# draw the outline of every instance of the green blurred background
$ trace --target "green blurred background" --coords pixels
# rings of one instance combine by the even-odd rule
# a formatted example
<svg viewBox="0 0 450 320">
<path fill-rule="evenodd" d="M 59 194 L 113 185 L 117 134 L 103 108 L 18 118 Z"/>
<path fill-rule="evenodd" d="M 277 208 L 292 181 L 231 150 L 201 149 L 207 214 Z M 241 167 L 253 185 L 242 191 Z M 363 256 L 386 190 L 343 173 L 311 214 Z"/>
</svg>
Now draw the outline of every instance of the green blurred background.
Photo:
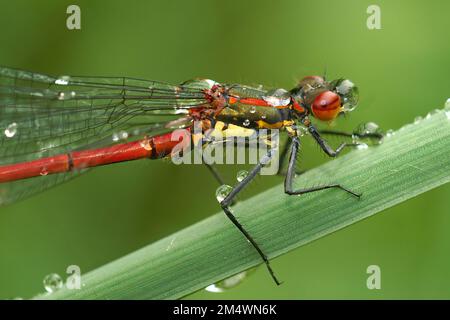
<svg viewBox="0 0 450 320">
<path fill-rule="evenodd" d="M 222 82 L 238 82 L 290 88 L 304 75 L 319 74 L 327 67 L 329 77 L 349 77 L 361 88 L 361 105 L 351 116 L 338 122 L 337 127 L 349 130 L 364 121 L 374 121 L 386 129 L 396 129 L 433 109 L 442 107 L 449 94 L 450 50 L 448 16 L 450 1 L 299 1 L 60 1 L 1 1 L 0 25 L 0 64 L 49 74 L 106 75 L 124 75 L 178 83 L 194 77 L 206 77 Z M 219 211 L 215 196 L 216 183 L 203 166 L 175 166 L 169 161 L 147 161 L 143 160 L 98 168 L 70 182 L 16 204 L 0 209 L 0 298 L 29 297 L 43 290 L 42 281 L 45 275 L 54 272 L 64 275 L 67 265 L 77 264 L 86 272 L 146 245 Z M 273 266 L 284 284 L 278 288 L 273 284 L 264 268 L 260 268 L 242 284 L 222 294 L 199 292 L 187 298 L 273 298 L 296 299 L 321 298 L 450 298 L 450 185 L 446 185 L 273 260 Z M 82 30 L 70 31 L 65 27 L 66 9 L 71 3 L 81 6 Z M 373 264 L 380 265 L 382 274 L 382 290 L 366 289 L 366 267 Z M 381 6 L 382 30 L 370 30 L 366 27 L 367 7 L 372 4 Z M 306 169 L 328 160 L 316 147 L 309 143 L 302 160 Z M 261 177 L 243 194 L 245 198 L 282 181 L 277 177 Z M 231 184 L 235 179 L 236 167 L 220 168 Z"/>
</svg>

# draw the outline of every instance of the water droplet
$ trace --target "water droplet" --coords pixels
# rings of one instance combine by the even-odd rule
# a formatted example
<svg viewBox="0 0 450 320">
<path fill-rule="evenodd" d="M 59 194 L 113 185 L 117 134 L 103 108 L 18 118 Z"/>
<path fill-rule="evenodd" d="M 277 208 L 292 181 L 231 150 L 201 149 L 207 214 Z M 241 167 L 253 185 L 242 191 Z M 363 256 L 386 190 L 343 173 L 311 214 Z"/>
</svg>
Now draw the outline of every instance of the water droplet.
<svg viewBox="0 0 450 320">
<path fill-rule="evenodd" d="M 119 134 L 120 139 L 124 139 L 123 140 L 127 139 L 129 135 L 128 132 L 124 131 L 121 131 Z"/>
<path fill-rule="evenodd" d="M 247 276 L 247 271 L 244 271 L 226 279 L 214 284 L 212 284 L 206 287 L 205 290 L 209 292 L 218 293 L 225 292 L 225 291 L 238 285 L 243 282 L 243 281 Z"/>
<path fill-rule="evenodd" d="M 232 190 L 233 189 L 231 186 L 227 185 L 224 184 L 224 185 L 219 186 L 216 191 L 216 198 L 219 203 L 223 201 L 228 195 Z"/>
<path fill-rule="evenodd" d="M 256 107 L 254 106 L 253 105 L 250 109 L 250 113 L 252 113 L 252 114 L 256 112 Z"/>
<path fill-rule="evenodd" d="M 63 286 L 63 281 L 61 277 L 58 274 L 54 273 L 53 273 L 46 276 L 43 281 L 44 287 L 45 288 L 47 292 L 51 293 L 56 291 L 62 288 Z"/>
<path fill-rule="evenodd" d="M 445 113 L 445 115 L 448 117 L 446 118 L 450 120 L 450 99 L 449 97 L 446 101 L 444 109 Z"/>
<path fill-rule="evenodd" d="M 308 132 L 309 132 L 307 128 L 303 126 L 298 126 L 297 131 L 297 133 L 299 137 L 303 137 L 303 136 L 308 134 Z"/>
<path fill-rule="evenodd" d="M 449 97 L 446 101 L 445 105 L 445 109 L 448 110 L 450 110 L 450 99 Z"/>
<path fill-rule="evenodd" d="M 70 94 L 71 98 L 74 98 L 76 96 L 76 92 L 75 91 L 71 91 Z"/>
<path fill-rule="evenodd" d="M 64 100 L 65 98 L 65 93 L 63 92 L 59 92 L 57 97 L 59 101 L 60 100 Z"/>
<path fill-rule="evenodd" d="M 415 117 L 414 122 L 414 124 L 418 124 L 424 119 L 420 116 L 416 116 L 418 117 Z"/>
<path fill-rule="evenodd" d="M 355 147 L 359 150 L 363 150 L 368 149 L 368 145 L 364 143 L 360 143 Z"/>
<path fill-rule="evenodd" d="M 363 139 L 371 145 L 377 145 L 382 143 L 384 134 L 384 131 L 380 129 L 378 125 L 376 123 L 372 122 L 367 122 L 369 123 L 364 123 L 360 125 L 354 130 L 352 138 L 353 138 L 353 142 L 356 143 Z"/>
<path fill-rule="evenodd" d="M 244 120 L 243 125 L 247 127 L 248 126 L 250 125 L 250 121 L 251 120 L 248 119 Z"/>
<path fill-rule="evenodd" d="M 117 133 L 113 133 L 112 138 L 113 141 L 116 142 L 120 140 L 120 138 L 118 134 Z"/>
<path fill-rule="evenodd" d="M 41 177 L 42 176 L 44 176 L 48 175 L 49 172 L 48 171 L 46 167 L 43 167 L 40 172 Z"/>
<path fill-rule="evenodd" d="M 181 109 L 177 109 L 173 112 L 176 114 L 188 114 L 189 112 L 189 110 L 188 109 L 184 109 L 180 108 Z"/>
<path fill-rule="evenodd" d="M 69 81 L 70 81 L 70 77 L 68 76 L 63 76 L 59 77 L 56 81 L 55 79 L 55 84 L 60 85 L 68 85 Z"/>
<path fill-rule="evenodd" d="M 262 114 L 264 115 L 261 115 L 261 119 L 264 119 L 262 120 L 266 119 L 266 115 Z"/>
<path fill-rule="evenodd" d="M 395 131 L 391 129 L 389 129 L 388 131 L 387 129 L 386 136 L 388 138 L 389 138 L 395 135 Z"/>
<path fill-rule="evenodd" d="M 270 105 L 275 107 L 280 106 L 286 106 L 291 102 L 291 98 L 289 94 L 286 90 L 282 89 L 276 89 L 276 90 L 272 92 L 267 96 L 263 96 L 263 99 Z"/>
<path fill-rule="evenodd" d="M 9 124 L 7 128 L 4 131 L 4 133 L 7 138 L 11 138 L 12 137 L 17 133 L 17 123 L 13 122 L 14 123 Z"/>
<path fill-rule="evenodd" d="M 427 114 L 426 118 L 430 118 L 430 117 L 435 115 L 441 113 L 441 110 L 437 109 L 435 109 L 431 111 Z"/>
<path fill-rule="evenodd" d="M 236 178 L 238 182 L 240 182 L 244 180 L 248 175 L 248 171 L 244 170 L 242 170 L 238 172 Z"/>
<path fill-rule="evenodd" d="M 141 147 L 148 151 L 151 151 L 152 149 L 151 142 L 150 144 L 150 139 L 147 138 L 143 140 L 140 143 Z"/>
<path fill-rule="evenodd" d="M 360 135 L 365 135 L 372 134 L 376 133 L 380 131 L 379 127 L 376 123 L 372 122 L 367 122 L 369 123 L 364 123 L 358 126 L 355 131 L 355 134 Z"/>
</svg>

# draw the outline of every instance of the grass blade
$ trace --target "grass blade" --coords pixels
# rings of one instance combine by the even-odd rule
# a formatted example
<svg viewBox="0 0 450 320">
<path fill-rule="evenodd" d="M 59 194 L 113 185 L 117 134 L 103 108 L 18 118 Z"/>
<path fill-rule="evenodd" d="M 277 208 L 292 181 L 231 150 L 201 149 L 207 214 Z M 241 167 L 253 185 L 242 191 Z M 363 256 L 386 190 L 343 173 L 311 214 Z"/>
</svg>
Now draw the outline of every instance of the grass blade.
<svg viewBox="0 0 450 320">
<path fill-rule="evenodd" d="M 298 197 L 284 195 L 282 184 L 238 204 L 233 209 L 241 222 L 253 236 L 267 255 L 272 258 L 287 252 L 445 183 L 450 181 L 450 110 L 441 110 L 417 123 L 405 126 L 386 139 L 382 145 L 363 150 L 356 150 L 304 174 L 297 186 L 317 185 L 326 182 L 338 182 L 356 191 L 364 193 L 360 201 L 339 190 L 328 190 Z M 88 273 L 82 277 L 83 287 L 79 290 L 62 289 L 50 295 L 40 295 L 37 299 L 172 299 L 179 298 L 220 280 L 261 263 L 257 253 L 221 212 L 213 216 L 148 246 Z"/>
</svg>

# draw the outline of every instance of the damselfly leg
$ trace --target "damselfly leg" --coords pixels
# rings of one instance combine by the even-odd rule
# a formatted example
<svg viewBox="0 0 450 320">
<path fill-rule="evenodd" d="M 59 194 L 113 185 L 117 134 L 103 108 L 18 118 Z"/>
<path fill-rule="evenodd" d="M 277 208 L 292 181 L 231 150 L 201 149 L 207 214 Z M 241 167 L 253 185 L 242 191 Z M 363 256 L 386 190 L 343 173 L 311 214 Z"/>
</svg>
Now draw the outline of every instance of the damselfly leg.
<svg viewBox="0 0 450 320">
<path fill-rule="evenodd" d="M 257 176 L 260 172 L 263 166 L 267 164 L 272 159 L 274 150 L 270 150 L 260 161 L 257 165 L 256 164 L 246 177 L 234 187 L 231 191 L 220 204 L 225 214 L 252 245 L 256 250 L 264 262 L 271 276 L 277 285 L 280 285 L 281 283 L 277 278 L 274 273 L 270 265 L 269 260 L 267 257 L 253 238 L 242 225 L 231 211 L 230 206 L 233 202 L 236 196 Z"/>
<path fill-rule="evenodd" d="M 297 137 L 293 137 L 290 149 L 290 154 L 289 163 L 286 176 L 284 185 L 285 189 L 285 193 L 289 195 L 299 195 L 313 192 L 333 188 L 337 188 L 347 192 L 356 197 L 359 198 L 361 195 L 344 187 L 339 184 L 332 184 L 313 187 L 295 190 L 293 188 L 293 180 L 295 176 L 295 167 L 297 156 L 300 146 L 300 139 Z M 332 150 L 336 156 L 340 152 Z"/>
</svg>

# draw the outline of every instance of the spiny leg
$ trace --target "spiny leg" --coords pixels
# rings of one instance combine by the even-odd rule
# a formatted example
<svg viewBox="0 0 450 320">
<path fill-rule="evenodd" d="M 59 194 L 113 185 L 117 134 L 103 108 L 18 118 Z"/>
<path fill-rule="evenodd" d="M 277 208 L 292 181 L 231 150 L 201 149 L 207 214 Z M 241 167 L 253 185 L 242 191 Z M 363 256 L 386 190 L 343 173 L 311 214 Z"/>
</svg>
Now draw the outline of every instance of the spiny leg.
<svg viewBox="0 0 450 320">
<path fill-rule="evenodd" d="M 308 130 L 312 136 L 316 141 L 324 152 L 329 156 L 332 157 L 336 157 L 344 148 L 349 147 L 355 147 L 361 144 L 359 143 L 342 143 L 334 150 L 321 136 L 318 130 L 311 124 L 308 126 Z"/>
<path fill-rule="evenodd" d="M 270 265 L 269 261 L 267 257 L 253 238 L 236 218 L 233 214 L 229 207 L 239 192 L 243 190 L 246 185 L 254 179 L 261 170 L 261 168 L 271 160 L 274 151 L 271 149 L 249 173 L 243 180 L 236 185 L 220 204 L 223 210 L 226 215 L 252 245 L 256 250 L 262 259 L 266 266 L 271 276 L 277 285 L 280 285 L 281 283 L 277 278 L 274 273 Z"/>
<path fill-rule="evenodd" d="M 324 129 L 326 130 L 317 130 L 320 134 L 337 136 L 353 138 L 356 137 L 365 139 L 365 138 L 381 140 L 384 138 L 384 134 L 383 134 L 379 132 L 372 132 L 364 133 L 352 132 L 352 133 L 340 131 L 330 130 Z"/>
<path fill-rule="evenodd" d="M 280 154 L 279 161 L 279 166 L 278 171 L 276 175 L 285 177 L 286 172 L 284 163 L 289 151 L 289 143 L 285 143 Z M 203 162 L 209 171 L 213 176 L 215 180 L 220 184 L 218 185 L 224 185 L 225 183 L 224 179 L 222 177 L 215 166 L 212 164 L 208 164 L 206 160 L 202 158 Z M 255 144 L 250 144 L 246 139 L 244 145 L 245 149 L 250 149 L 255 148 Z M 302 174 L 306 171 L 300 171 L 296 170 L 296 174 Z M 236 202 L 234 200 L 233 204 Z M 207 141 L 210 142 L 212 141 Z"/>
<path fill-rule="evenodd" d="M 288 155 L 290 150 L 290 146 L 289 141 L 286 141 L 286 142 L 284 145 L 280 154 L 279 161 L 279 166 L 277 174 L 279 176 L 285 177 L 287 172 L 285 169 L 286 169 L 286 166 L 284 165 L 285 159 L 286 159 Z M 295 166 L 295 174 L 300 175 L 304 173 L 306 171 L 299 171 Z"/>
<path fill-rule="evenodd" d="M 344 187 L 339 184 L 335 184 L 325 185 L 307 188 L 295 190 L 293 188 L 293 180 L 295 176 L 295 167 L 297 156 L 300 146 L 300 141 L 298 137 L 293 137 L 290 150 L 290 154 L 289 163 L 286 176 L 284 185 L 285 189 L 285 193 L 289 195 L 299 195 L 312 192 L 323 190 L 331 188 L 337 188 L 347 192 L 358 198 L 360 197 L 360 194 L 354 192 Z"/>
<path fill-rule="evenodd" d="M 346 137 L 353 138 L 355 137 L 365 139 L 365 138 L 381 140 L 385 136 L 379 132 L 359 133 L 355 132 L 350 133 L 341 131 L 329 130 L 327 129 L 323 130 L 319 130 L 314 128 L 318 135 L 330 135 L 342 137 Z M 280 166 L 277 175 L 281 175 L 285 176 L 286 172 L 282 169 L 284 168 L 283 164 L 290 148 L 288 143 L 286 143 L 283 148 L 280 154 Z M 349 143 L 340 146 L 335 152 L 335 157 L 344 147 L 349 146 L 357 146 L 359 143 Z M 297 175 L 304 173 L 306 171 L 299 171 L 295 170 Z M 321 141 L 323 139 L 320 137 Z"/>
</svg>

